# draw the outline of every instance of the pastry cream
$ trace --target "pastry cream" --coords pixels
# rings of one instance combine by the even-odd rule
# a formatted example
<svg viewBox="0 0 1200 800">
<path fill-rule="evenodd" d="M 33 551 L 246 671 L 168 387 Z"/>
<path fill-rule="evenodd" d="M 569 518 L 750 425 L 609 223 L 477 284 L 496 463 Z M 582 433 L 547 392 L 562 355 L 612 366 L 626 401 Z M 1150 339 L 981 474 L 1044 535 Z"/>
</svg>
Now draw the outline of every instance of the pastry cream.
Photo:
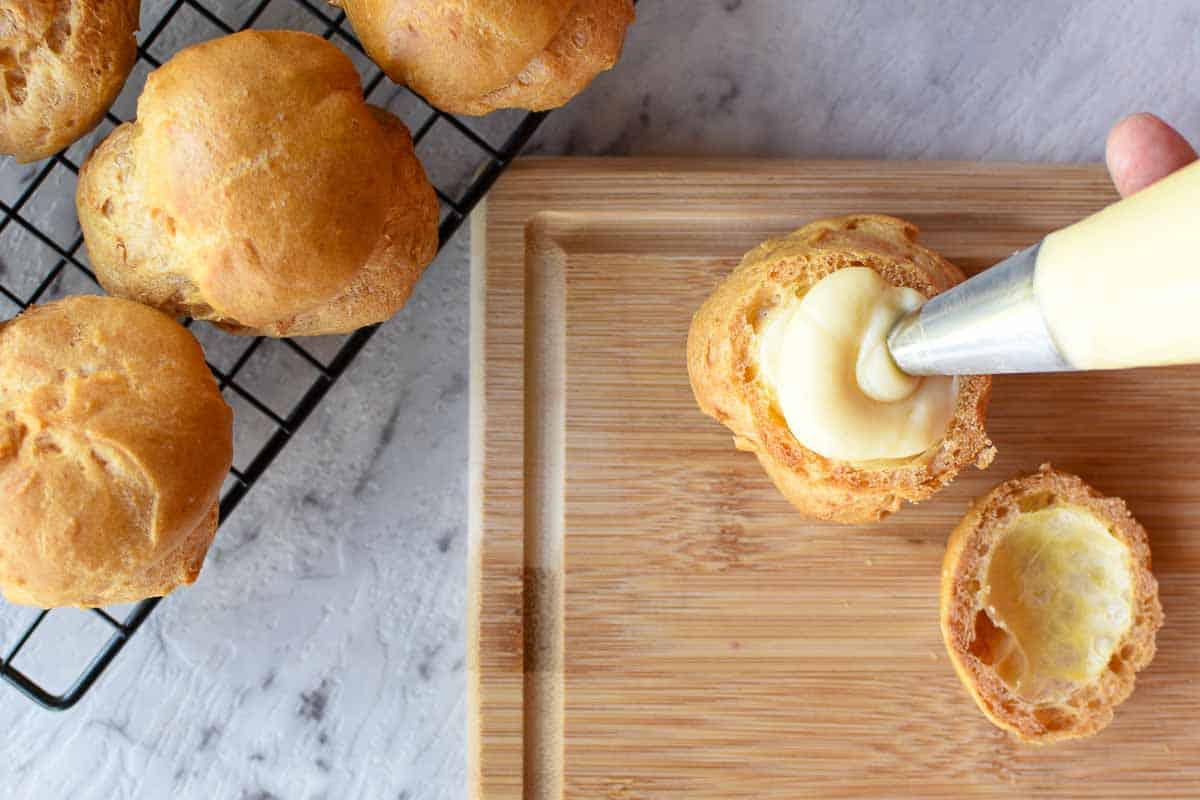
<svg viewBox="0 0 1200 800">
<path fill-rule="evenodd" d="M 791 432 L 801 444 L 824 457 L 847 461 L 902 458 L 922 453 L 943 437 L 953 416 L 957 386 L 953 377 L 914 378 L 899 371 L 889 353 L 884 339 L 896 320 L 925 301 L 920 292 L 890 285 L 872 269 L 855 267 L 838 270 L 815 284 L 801 297 L 790 298 L 770 310 L 760 329 L 757 355 L 760 380 L 768 387 Z"/>
<path fill-rule="evenodd" d="M 1019 514 L 1000 536 L 987 566 L 980 601 L 996 626 L 1007 634 L 992 663 L 998 675 L 1020 695 L 1031 701 L 1061 701 L 1077 687 L 1090 683 L 1106 668 L 1117 646 L 1132 624 L 1133 587 L 1129 548 L 1110 533 L 1104 522 L 1080 506 L 1054 505 L 1037 511 Z"/>
<path fill-rule="evenodd" d="M 1051 234 L 1042 243 L 1035 266 L 1035 293 L 1058 348 L 1076 369 L 1098 369 L 1200 362 L 1200 328 L 1197 305 L 1200 295 L 1200 161 L 1076 224 Z"/>
</svg>

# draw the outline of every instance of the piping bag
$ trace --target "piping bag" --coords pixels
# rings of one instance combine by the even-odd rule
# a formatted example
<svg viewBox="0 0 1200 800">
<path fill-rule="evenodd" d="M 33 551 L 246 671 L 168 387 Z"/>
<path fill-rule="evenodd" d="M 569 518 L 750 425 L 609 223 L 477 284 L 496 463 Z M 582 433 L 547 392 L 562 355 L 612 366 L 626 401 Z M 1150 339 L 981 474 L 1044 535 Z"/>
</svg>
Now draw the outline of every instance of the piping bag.
<svg viewBox="0 0 1200 800">
<path fill-rule="evenodd" d="M 1137 193 L 1051 235 L 925 303 L 899 320 L 887 336 L 888 348 L 898 368 L 911 375 L 962 375 L 1111 369 L 1200 362 L 1200 162 L 1195 162 Z"/>
</svg>

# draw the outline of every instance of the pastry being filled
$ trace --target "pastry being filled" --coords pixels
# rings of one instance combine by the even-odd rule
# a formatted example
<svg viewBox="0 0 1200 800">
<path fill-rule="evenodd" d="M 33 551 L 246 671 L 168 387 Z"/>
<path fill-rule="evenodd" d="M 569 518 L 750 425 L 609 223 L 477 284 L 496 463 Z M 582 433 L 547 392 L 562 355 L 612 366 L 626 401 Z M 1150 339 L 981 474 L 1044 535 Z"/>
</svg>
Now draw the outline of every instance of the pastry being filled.
<svg viewBox="0 0 1200 800">
<path fill-rule="evenodd" d="M 748 253 L 733 273 L 720 284 L 693 318 L 688 341 L 688 369 L 699 408 L 733 430 L 735 446 L 754 453 L 785 497 L 807 517 L 844 522 L 873 522 L 898 509 L 903 501 L 918 502 L 930 496 L 970 463 L 985 469 L 995 453 L 983 427 L 991 380 L 986 376 L 916 378 L 902 373 L 891 359 L 884 340 L 895 320 L 963 280 L 962 272 L 939 255 L 917 244 L 917 228 L 890 216 L 858 215 L 814 222 L 785 237 L 769 241 Z"/>
<path fill-rule="evenodd" d="M 941 625 L 946 646 L 958 675 L 982 711 L 993 723 L 1027 741 L 1042 743 L 1094 734 L 1111 722 L 1114 710 L 1133 690 L 1136 673 L 1147 666 L 1155 654 L 1155 635 L 1163 620 L 1146 533 L 1120 498 L 1105 498 L 1077 477 L 1044 466 L 1039 472 L 1005 482 L 977 502 L 951 535 L 942 570 Z"/>
</svg>

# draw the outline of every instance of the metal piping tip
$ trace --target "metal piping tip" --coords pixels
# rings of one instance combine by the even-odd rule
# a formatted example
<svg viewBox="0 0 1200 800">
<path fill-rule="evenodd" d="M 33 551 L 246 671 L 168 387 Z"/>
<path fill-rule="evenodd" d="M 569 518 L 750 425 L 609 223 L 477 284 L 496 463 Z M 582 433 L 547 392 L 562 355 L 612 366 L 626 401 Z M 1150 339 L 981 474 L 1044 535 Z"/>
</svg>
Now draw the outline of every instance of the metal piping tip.
<svg viewBox="0 0 1200 800">
<path fill-rule="evenodd" d="M 1060 352 L 1049 331 L 1034 292 L 1034 274 L 1040 244 L 1018 253 L 936 297 L 902 319 L 894 326 L 887 339 L 890 352 L 900 369 L 911 375 L 961 375 L 1071 371 L 1075 369 Z"/>
</svg>

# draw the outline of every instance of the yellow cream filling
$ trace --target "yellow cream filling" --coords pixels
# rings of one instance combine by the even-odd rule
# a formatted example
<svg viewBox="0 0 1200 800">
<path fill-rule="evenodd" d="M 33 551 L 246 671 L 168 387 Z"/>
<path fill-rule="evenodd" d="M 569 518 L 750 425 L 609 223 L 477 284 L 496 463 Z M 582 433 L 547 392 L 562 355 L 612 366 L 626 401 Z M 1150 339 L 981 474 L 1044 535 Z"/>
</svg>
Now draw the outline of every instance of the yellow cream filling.
<svg viewBox="0 0 1200 800">
<path fill-rule="evenodd" d="M 915 378 L 898 370 L 887 349 L 886 337 L 895 321 L 924 302 L 923 295 L 911 289 L 894 287 L 868 267 L 838 269 L 811 287 L 802 297 L 790 297 L 770 309 L 759 330 L 757 356 L 759 376 L 795 438 L 807 448 L 828 458 L 853 462 L 910 457 L 924 452 L 945 435 L 954 412 L 957 382 L 949 377 Z"/>
</svg>

